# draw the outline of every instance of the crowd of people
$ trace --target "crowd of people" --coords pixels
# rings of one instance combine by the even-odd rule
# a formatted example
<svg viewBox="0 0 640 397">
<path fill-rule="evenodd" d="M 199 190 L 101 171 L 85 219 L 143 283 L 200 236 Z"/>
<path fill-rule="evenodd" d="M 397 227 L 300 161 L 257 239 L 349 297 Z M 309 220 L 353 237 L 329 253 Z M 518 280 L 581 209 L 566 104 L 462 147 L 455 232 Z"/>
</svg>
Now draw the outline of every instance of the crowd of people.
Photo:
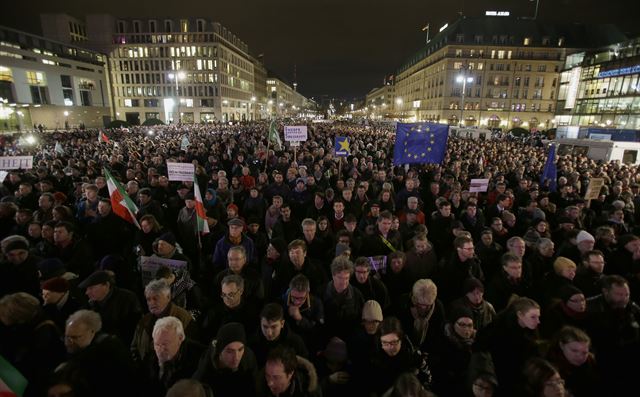
<svg viewBox="0 0 640 397">
<path fill-rule="evenodd" d="M 36 144 L 23 144 L 16 135 L 0 137 L 2 156 L 33 156 L 33 169 L 10 170 L 0 187 L 0 355 L 29 381 L 24 396 L 431 396 L 507 396 L 550 397 L 626 396 L 633 393 L 640 345 L 640 286 L 640 177 L 637 166 L 564 155 L 557 158 L 557 180 L 539 182 L 548 151 L 536 137 L 480 140 L 449 137 L 444 163 L 393 166 L 394 127 L 385 124 L 309 123 L 308 140 L 296 148 L 267 141 L 269 126 L 265 121 L 239 124 L 173 125 L 100 131 L 86 130 L 35 133 Z M 112 174 L 138 209 L 133 223 L 115 214 L 107 172 Z M 195 181 L 169 181 L 167 163 L 194 163 Z M 583 200 L 590 178 L 606 180 L 597 199 Z M 336 136 L 350 137 L 349 156 L 334 157 L 334 141 Z M 470 182 L 477 177 L 490 180 L 487 192 L 470 192 Z M 194 183 L 203 194 L 201 212 Z M 199 227 L 199 216 L 206 219 L 208 232 Z"/>
</svg>

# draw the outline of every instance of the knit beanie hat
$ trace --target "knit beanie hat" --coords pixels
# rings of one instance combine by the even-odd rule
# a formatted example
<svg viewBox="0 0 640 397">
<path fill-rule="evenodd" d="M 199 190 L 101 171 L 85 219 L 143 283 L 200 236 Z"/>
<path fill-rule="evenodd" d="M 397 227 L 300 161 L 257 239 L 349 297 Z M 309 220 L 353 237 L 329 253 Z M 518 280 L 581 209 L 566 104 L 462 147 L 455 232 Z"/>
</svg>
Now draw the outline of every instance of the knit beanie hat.
<svg viewBox="0 0 640 397">
<path fill-rule="evenodd" d="M 554 270 L 556 274 L 560 274 L 563 270 L 570 268 L 576 269 L 578 267 L 577 266 L 574 261 L 568 258 L 564 257 L 559 257 L 554 261 L 553 266 Z"/>
<path fill-rule="evenodd" d="M 224 325 L 219 329 L 216 338 L 216 355 L 219 355 L 225 347 L 231 343 L 236 342 L 240 342 L 246 345 L 246 336 L 244 326 L 240 323 L 235 322 L 231 322 Z"/>
<path fill-rule="evenodd" d="M 571 284 L 568 284 L 562 287 L 561 287 L 559 291 L 558 290 L 558 295 L 561 300 L 566 303 L 572 296 L 579 294 L 583 294 L 583 292 L 577 287 Z"/>
<path fill-rule="evenodd" d="M 578 244 L 584 241 L 590 241 L 595 242 L 595 239 L 593 235 L 592 235 L 588 232 L 584 230 L 581 230 L 576 237 L 576 240 L 577 244 Z"/>
<path fill-rule="evenodd" d="M 377 301 L 373 300 L 369 300 L 363 305 L 362 314 L 362 320 L 374 321 L 378 321 L 383 322 L 383 315 L 382 310 L 380 305 Z"/>
<path fill-rule="evenodd" d="M 176 244 L 176 239 L 174 235 L 170 232 L 165 232 L 167 233 L 164 233 L 156 240 L 161 241 L 159 240 L 164 241 L 169 244 L 173 246 L 177 245 Z"/>
<path fill-rule="evenodd" d="M 454 323 L 459 319 L 465 317 L 473 319 L 473 315 L 471 309 L 465 306 L 461 305 L 455 305 L 454 308 L 453 306 L 449 315 L 449 320 L 452 324 Z"/>
</svg>

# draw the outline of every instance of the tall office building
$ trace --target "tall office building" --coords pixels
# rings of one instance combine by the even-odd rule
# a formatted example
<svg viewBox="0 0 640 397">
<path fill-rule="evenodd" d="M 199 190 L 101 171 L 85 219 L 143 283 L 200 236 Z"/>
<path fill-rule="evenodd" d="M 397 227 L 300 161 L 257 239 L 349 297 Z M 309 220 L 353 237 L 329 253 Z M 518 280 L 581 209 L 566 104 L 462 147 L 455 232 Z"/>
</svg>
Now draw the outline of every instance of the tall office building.
<svg viewBox="0 0 640 397">
<path fill-rule="evenodd" d="M 626 41 L 591 50 L 576 53 L 567 57 L 560 79 L 560 89 L 558 97 L 558 111 L 556 117 L 559 125 L 613 127 L 623 129 L 640 129 L 640 38 Z"/>
</svg>

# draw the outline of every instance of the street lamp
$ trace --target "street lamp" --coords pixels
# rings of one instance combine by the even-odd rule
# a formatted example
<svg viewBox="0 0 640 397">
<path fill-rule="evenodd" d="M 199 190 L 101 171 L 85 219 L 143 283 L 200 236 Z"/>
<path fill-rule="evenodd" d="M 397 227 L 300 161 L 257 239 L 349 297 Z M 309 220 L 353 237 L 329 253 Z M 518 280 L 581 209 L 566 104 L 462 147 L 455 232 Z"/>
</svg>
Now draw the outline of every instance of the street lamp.
<svg viewBox="0 0 640 397">
<path fill-rule="evenodd" d="M 456 82 L 458 83 L 462 83 L 461 103 L 460 126 L 463 127 L 464 120 L 463 115 L 464 117 L 464 105 L 466 89 L 466 84 L 468 83 L 472 83 L 474 78 L 470 76 L 466 76 L 466 69 L 462 69 L 464 70 L 461 74 L 456 77 Z"/>
<path fill-rule="evenodd" d="M 398 97 L 399 98 L 396 98 L 395 102 L 398 107 L 401 108 L 403 104 L 403 102 L 402 98 Z M 404 111 L 402 108 L 401 113 L 402 119 L 404 115 Z"/>
<path fill-rule="evenodd" d="M 178 115 L 178 123 L 181 123 L 180 103 L 179 92 L 178 93 L 179 88 L 178 83 L 179 85 L 179 80 L 183 80 L 186 78 L 186 74 L 182 71 L 180 71 L 176 73 L 169 73 L 168 77 L 170 80 L 174 80 L 175 84 L 176 102 L 175 104 L 176 108 L 176 112 Z"/>
</svg>

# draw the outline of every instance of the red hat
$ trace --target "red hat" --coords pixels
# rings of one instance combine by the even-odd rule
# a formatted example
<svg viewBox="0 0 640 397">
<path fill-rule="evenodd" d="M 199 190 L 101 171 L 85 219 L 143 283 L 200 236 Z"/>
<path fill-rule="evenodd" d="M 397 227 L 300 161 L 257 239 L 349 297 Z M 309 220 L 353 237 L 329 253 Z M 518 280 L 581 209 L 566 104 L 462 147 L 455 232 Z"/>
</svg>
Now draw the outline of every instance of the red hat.
<svg viewBox="0 0 640 397">
<path fill-rule="evenodd" d="M 61 277 L 54 277 L 42 283 L 41 288 L 43 290 L 62 293 L 69 291 L 69 284 L 67 280 Z"/>
</svg>

